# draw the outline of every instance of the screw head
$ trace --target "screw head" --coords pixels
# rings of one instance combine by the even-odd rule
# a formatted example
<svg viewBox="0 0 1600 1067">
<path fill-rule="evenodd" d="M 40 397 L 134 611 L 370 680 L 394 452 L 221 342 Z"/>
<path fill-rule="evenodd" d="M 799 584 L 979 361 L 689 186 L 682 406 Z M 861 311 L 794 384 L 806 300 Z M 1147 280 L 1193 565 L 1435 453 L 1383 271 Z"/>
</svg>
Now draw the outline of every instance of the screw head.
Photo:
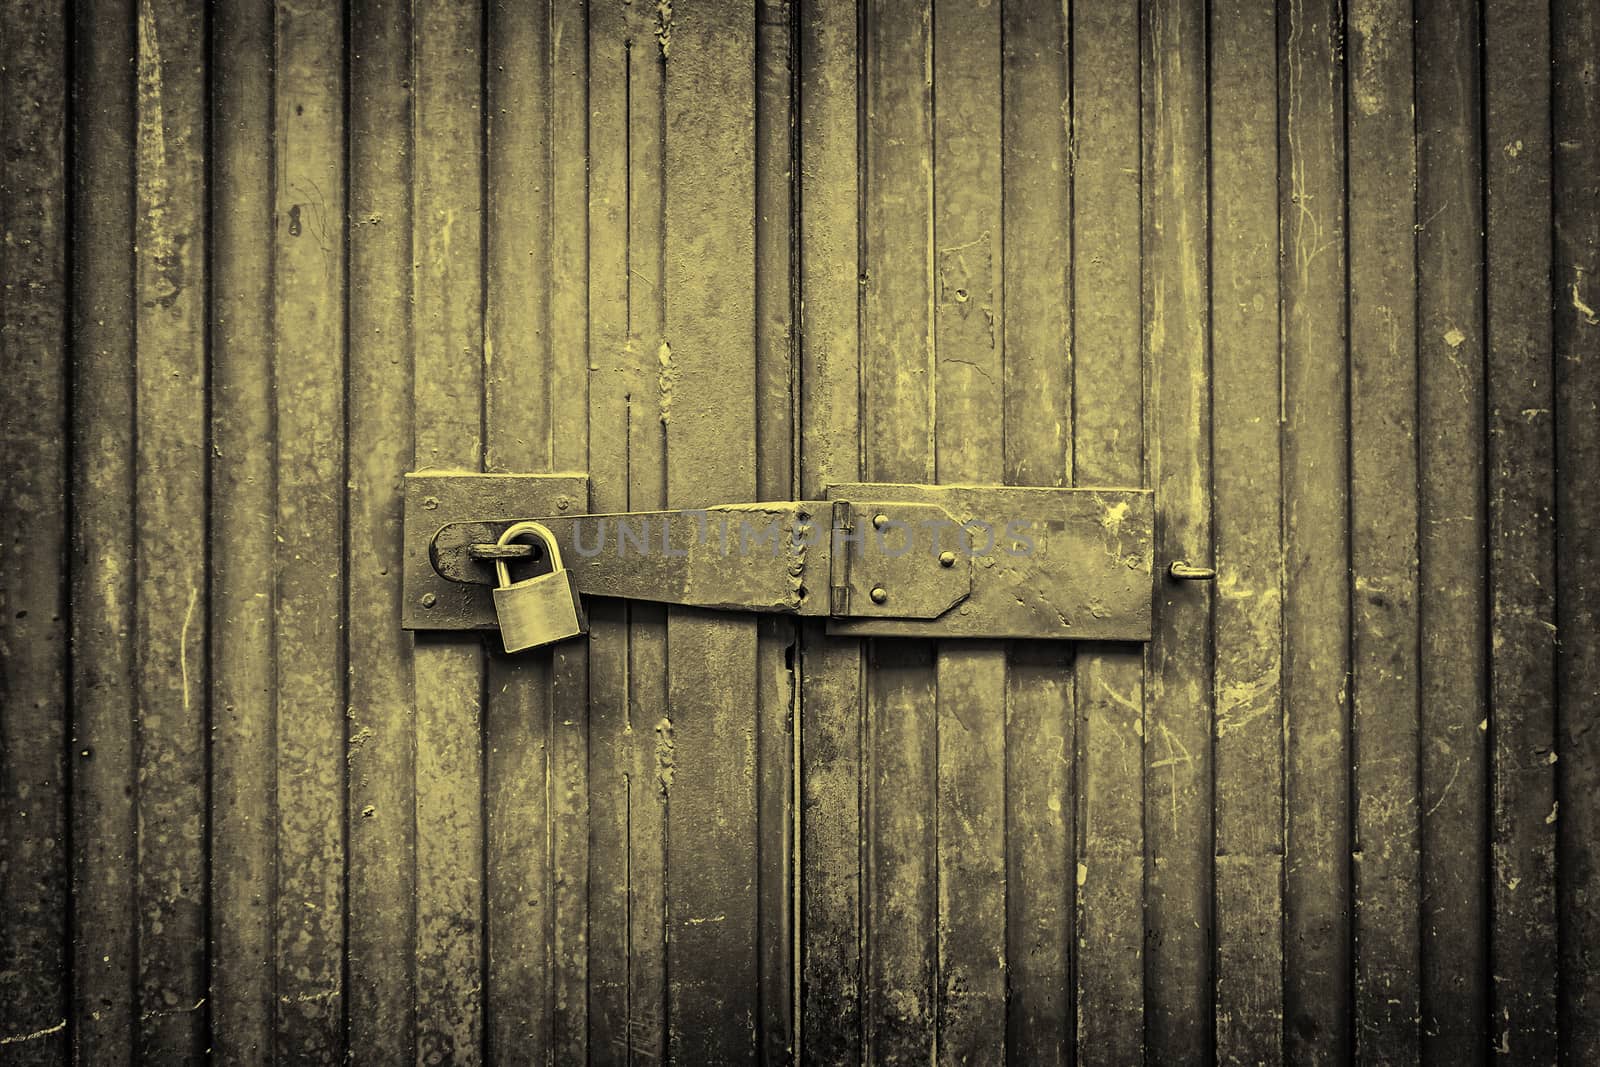
<svg viewBox="0 0 1600 1067">
<path fill-rule="evenodd" d="M 888 598 L 887 590 L 881 586 L 876 586 L 870 592 L 870 597 L 873 602 L 877 604 L 882 604 L 886 602 Z"/>
<path fill-rule="evenodd" d="M 889 518 L 886 514 L 880 513 L 874 516 L 872 520 L 873 527 L 876 529 L 882 529 L 889 522 Z"/>
<path fill-rule="evenodd" d="M 430 592 L 424 594 L 421 598 L 421 605 L 426 608 L 431 608 L 435 606 L 437 602 L 437 597 L 435 593 Z"/>
<path fill-rule="evenodd" d="M 939 562 L 942 567 L 948 568 L 953 567 L 957 559 L 956 553 L 949 550 L 944 550 L 939 557 Z"/>
</svg>

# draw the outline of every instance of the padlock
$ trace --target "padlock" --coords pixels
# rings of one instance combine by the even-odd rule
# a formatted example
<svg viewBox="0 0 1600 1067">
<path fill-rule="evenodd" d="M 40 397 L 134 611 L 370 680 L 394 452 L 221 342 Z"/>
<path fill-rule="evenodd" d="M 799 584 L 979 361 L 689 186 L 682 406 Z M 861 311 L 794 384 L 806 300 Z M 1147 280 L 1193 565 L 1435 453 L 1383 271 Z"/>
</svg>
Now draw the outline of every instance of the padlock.
<svg viewBox="0 0 1600 1067">
<path fill-rule="evenodd" d="M 499 538 L 496 544 L 504 546 L 525 535 L 532 534 L 541 539 L 552 567 L 551 572 L 512 583 L 505 559 L 496 559 L 498 584 L 492 593 L 505 652 L 512 653 L 549 644 L 587 633 L 587 621 L 572 573 L 564 568 L 558 544 L 550 530 L 537 522 L 524 521 L 511 524 Z"/>
</svg>

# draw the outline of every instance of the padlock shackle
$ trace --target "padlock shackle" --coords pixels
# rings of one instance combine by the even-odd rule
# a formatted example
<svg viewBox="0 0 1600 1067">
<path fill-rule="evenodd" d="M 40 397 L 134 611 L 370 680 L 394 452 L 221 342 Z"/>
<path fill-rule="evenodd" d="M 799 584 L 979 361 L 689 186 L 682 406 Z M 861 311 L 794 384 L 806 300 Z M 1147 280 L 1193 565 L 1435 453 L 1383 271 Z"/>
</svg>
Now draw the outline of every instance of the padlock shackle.
<svg viewBox="0 0 1600 1067">
<path fill-rule="evenodd" d="M 543 541 L 552 565 L 552 573 L 562 571 L 564 567 L 558 542 L 552 531 L 542 524 L 534 521 L 519 521 L 506 528 L 495 543 L 500 546 L 505 546 L 521 537 L 531 534 L 539 538 Z M 505 559 L 496 559 L 495 564 L 498 583 L 499 587 L 504 588 L 511 585 L 508 565 Z"/>
</svg>

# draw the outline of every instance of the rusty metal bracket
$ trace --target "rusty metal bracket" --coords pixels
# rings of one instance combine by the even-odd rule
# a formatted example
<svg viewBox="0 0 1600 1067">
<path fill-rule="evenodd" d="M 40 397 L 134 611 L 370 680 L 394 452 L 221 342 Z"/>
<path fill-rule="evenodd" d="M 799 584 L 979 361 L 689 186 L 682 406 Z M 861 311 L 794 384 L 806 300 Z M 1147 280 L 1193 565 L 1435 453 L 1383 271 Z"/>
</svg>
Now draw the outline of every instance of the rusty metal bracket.
<svg viewBox="0 0 1600 1067">
<path fill-rule="evenodd" d="M 852 636 L 1039 638 L 1143 641 L 1149 638 L 1154 579 L 1152 494 L 1146 490 L 893 485 L 864 483 L 830 486 L 825 500 L 719 504 L 698 509 L 594 515 L 587 513 L 587 480 L 581 475 L 494 475 L 424 472 L 407 475 L 403 626 L 415 630 L 492 629 L 494 560 L 537 556 L 532 546 L 495 546 L 501 532 L 517 520 L 537 519 L 553 532 L 580 593 L 714 609 L 826 618 L 829 633 Z"/>
</svg>

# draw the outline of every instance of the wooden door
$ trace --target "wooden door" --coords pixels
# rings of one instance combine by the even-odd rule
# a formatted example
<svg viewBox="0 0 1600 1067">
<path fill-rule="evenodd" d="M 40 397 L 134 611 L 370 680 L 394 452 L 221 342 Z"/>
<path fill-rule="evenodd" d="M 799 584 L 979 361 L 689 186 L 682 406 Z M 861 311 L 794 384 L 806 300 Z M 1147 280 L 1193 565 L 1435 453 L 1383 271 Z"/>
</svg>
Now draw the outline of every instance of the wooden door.
<svg viewBox="0 0 1600 1067">
<path fill-rule="evenodd" d="M 14 2 L 0 27 L 0 361 L 6 380 L 0 598 L 0 1063 L 900 1063 L 1298 1063 L 1600 1060 L 1600 922 L 1595 869 L 1600 528 L 1580 478 L 1600 454 L 1600 146 L 1600 17 L 1586 0 L 1036 2 L 395 0 L 205 6 L 185 0 Z M 593 513 L 821 496 L 830 484 L 863 481 L 1153 488 L 1159 560 L 1215 561 L 1216 585 L 1161 583 L 1149 644 L 829 639 L 820 623 L 594 599 L 589 640 L 508 658 L 473 636 L 401 631 L 402 475 L 413 470 L 587 473 Z"/>
</svg>

